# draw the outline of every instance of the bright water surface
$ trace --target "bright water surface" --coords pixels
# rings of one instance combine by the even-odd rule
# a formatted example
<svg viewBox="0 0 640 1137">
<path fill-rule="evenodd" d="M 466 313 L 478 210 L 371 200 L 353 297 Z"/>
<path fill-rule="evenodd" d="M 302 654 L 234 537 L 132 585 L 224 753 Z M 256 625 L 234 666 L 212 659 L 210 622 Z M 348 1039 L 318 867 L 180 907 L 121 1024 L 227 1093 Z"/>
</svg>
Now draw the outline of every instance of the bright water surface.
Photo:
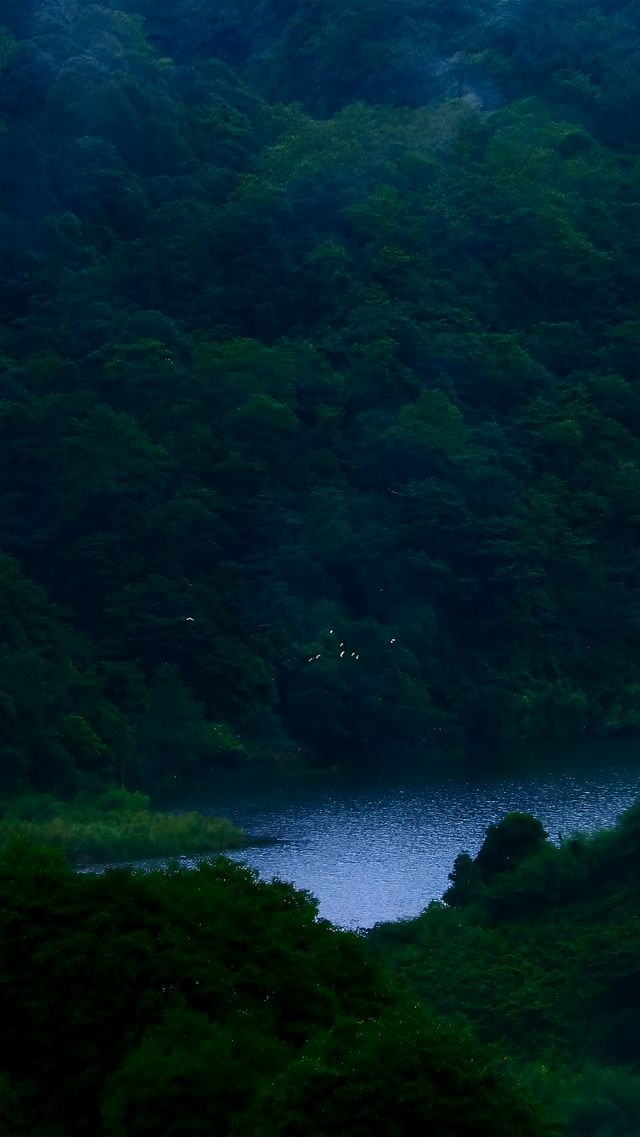
<svg viewBox="0 0 640 1137">
<path fill-rule="evenodd" d="M 414 916 L 444 891 L 456 855 L 463 850 L 476 854 L 488 825 L 510 810 L 526 811 L 541 819 L 552 838 L 613 824 L 618 814 L 634 801 L 640 791 L 640 761 L 632 765 L 604 766 L 518 778 L 504 777 L 468 780 L 454 779 L 428 783 L 404 778 L 376 782 L 275 789 L 229 788 L 216 794 L 215 800 L 189 803 L 229 817 L 252 835 L 279 837 L 284 844 L 254 847 L 230 855 L 253 866 L 265 880 L 277 876 L 313 893 L 320 901 L 320 914 L 342 927 L 367 928 L 380 921 Z"/>
</svg>

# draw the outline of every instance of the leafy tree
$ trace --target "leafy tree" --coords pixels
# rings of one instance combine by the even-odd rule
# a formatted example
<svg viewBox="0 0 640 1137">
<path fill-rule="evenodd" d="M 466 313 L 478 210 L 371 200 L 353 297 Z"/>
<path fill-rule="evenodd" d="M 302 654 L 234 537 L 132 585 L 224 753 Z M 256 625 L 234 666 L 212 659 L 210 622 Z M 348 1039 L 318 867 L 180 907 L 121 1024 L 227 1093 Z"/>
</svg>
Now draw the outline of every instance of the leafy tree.
<svg viewBox="0 0 640 1137">
<path fill-rule="evenodd" d="M 483 1062 L 471 1038 L 466 1039 L 416 1011 L 400 1013 L 392 1011 L 371 1022 L 340 1021 L 328 1036 L 323 1036 L 286 1069 L 258 1105 L 252 1123 L 255 1134 L 301 1137 L 305 1134 L 321 1137 L 337 1130 L 354 1137 L 375 1132 L 384 1137 L 401 1137 L 424 1130 L 438 1135 L 453 1132 L 462 1135 L 504 1133 L 538 1134 L 545 1131 L 541 1122 L 524 1103 L 513 1098 L 511 1092 Z"/>
<path fill-rule="evenodd" d="M 7 1063 L 7 1080 L 0 1083 L 8 1108 L 19 1110 L 21 1088 L 38 1082 L 44 1134 L 58 1129 L 73 1135 L 89 1132 L 149 1134 L 159 1126 L 168 1133 L 323 1133 L 336 1126 L 348 1132 L 411 1132 L 423 1124 L 448 1133 L 453 1118 L 457 1133 L 541 1133 L 545 1131 L 531 1107 L 470 1038 L 433 1020 L 409 1005 L 367 955 L 359 938 L 318 920 L 315 900 L 281 882 L 261 883 L 247 869 L 222 858 L 190 872 L 75 874 L 52 852 L 18 843 L 0 852 L 1 992 L 0 1038 Z"/>
</svg>

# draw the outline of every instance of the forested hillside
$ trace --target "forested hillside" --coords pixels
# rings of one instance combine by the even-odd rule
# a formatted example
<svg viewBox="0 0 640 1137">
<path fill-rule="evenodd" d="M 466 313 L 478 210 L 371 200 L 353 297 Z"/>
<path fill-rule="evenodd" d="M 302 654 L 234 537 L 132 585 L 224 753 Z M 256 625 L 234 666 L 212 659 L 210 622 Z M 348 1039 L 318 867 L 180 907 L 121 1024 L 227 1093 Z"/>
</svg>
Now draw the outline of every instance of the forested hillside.
<svg viewBox="0 0 640 1137">
<path fill-rule="evenodd" d="M 639 901 L 640 804 L 633 806 L 613 829 L 587 837 L 569 837 L 557 847 L 550 843 L 541 824 L 526 815 L 512 814 L 490 828 L 475 861 L 463 853 L 457 858 L 443 903 L 433 903 L 415 920 L 379 926 L 369 936 L 369 943 L 410 993 L 461 1027 L 471 1027 L 505 1057 L 505 1064 L 543 1102 L 549 1116 L 568 1125 L 570 1137 L 636 1137 L 640 1112 L 640 1035 L 636 1008 L 640 974 Z"/>
<path fill-rule="evenodd" d="M 287 754 L 316 766 L 418 755 L 427 768 L 441 754 L 489 751 L 510 740 L 625 731 L 639 726 L 640 359 L 640 57 L 636 5 L 618 0 L 513 0 L 497 5 L 481 0 L 266 0 L 260 6 L 243 0 L 117 0 L 100 6 L 73 0 L 3 0 L 0 42 L 0 490 L 0 663 L 4 790 L 94 788 L 116 777 L 124 786 L 164 786 L 192 770 Z"/>
</svg>

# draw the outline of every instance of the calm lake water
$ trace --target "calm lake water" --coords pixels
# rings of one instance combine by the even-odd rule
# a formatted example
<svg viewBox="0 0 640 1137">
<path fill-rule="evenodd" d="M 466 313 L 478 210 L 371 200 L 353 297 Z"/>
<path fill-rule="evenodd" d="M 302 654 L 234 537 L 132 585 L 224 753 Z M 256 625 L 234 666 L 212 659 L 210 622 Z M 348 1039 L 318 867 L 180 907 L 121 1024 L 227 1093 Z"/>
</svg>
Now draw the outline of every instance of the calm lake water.
<svg viewBox="0 0 640 1137">
<path fill-rule="evenodd" d="M 335 784 L 304 788 L 264 788 L 230 787 L 216 793 L 215 801 L 201 800 L 188 803 L 229 817 L 252 835 L 278 837 L 284 844 L 254 847 L 231 856 L 254 867 L 265 880 L 277 876 L 313 893 L 320 900 L 320 914 L 342 927 L 367 928 L 380 921 L 414 916 L 444 891 L 455 856 L 463 849 L 473 854 L 479 849 L 487 826 L 510 810 L 528 811 L 541 819 L 552 838 L 578 831 L 587 832 L 613 823 L 619 813 L 634 801 L 640 791 L 640 754 L 637 762 L 559 771 L 521 778 L 501 777 L 469 780 L 453 779 L 428 782 L 405 778 L 356 784 Z"/>
</svg>

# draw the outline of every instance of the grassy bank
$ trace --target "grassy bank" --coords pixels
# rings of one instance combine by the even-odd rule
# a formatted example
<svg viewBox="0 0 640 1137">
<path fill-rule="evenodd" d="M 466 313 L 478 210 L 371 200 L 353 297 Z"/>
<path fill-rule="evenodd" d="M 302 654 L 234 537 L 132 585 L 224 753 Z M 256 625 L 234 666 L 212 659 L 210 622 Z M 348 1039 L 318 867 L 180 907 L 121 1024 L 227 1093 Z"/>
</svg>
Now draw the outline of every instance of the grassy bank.
<svg viewBox="0 0 640 1137">
<path fill-rule="evenodd" d="M 78 798 L 71 802 L 62 802 L 48 795 L 33 794 L 2 803 L 0 807 L 0 847 L 17 837 L 62 849 L 72 863 L 78 865 L 104 861 L 123 861 L 141 858 L 166 857 L 213 852 L 240 847 L 246 843 L 246 835 L 226 819 L 206 817 L 194 812 L 173 814 L 152 810 L 147 796 L 114 789 L 96 798 Z"/>
</svg>

